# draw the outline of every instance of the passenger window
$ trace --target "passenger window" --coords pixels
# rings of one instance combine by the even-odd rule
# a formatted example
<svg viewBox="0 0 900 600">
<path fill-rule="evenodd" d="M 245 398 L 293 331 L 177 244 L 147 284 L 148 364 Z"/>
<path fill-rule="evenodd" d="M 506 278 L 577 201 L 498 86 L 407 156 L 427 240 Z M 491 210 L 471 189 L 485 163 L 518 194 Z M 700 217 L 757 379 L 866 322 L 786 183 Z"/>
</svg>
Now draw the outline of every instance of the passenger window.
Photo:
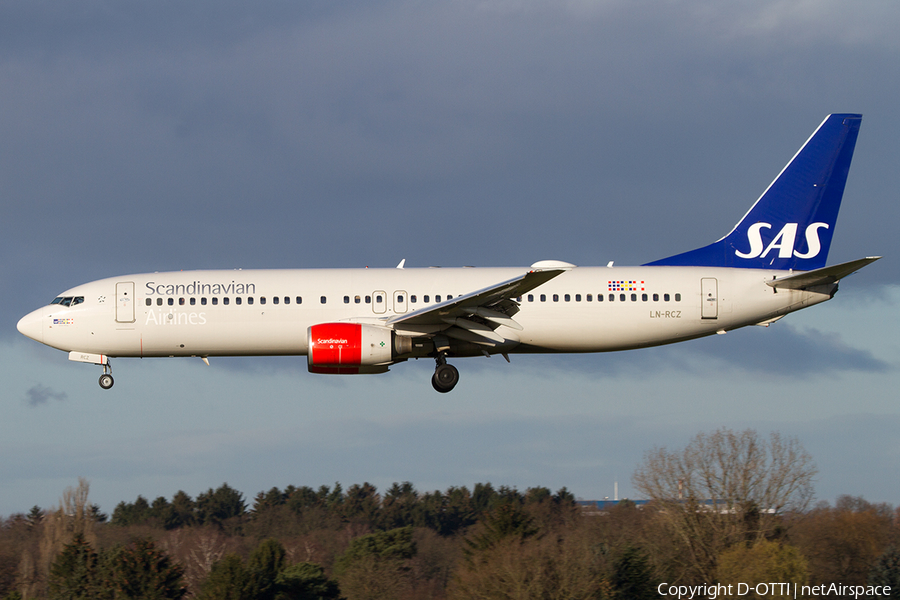
<svg viewBox="0 0 900 600">
<path fill-rule="evenodd" d="M 675 300 L 676 302 L 680 302 L 681 300 L 681 295 L 680 293 L 676 293 L 675 296 Z"/>
<path fill-rule="evenodd" d="M 598 294 L 597 297 L 597 301 L 599 302 L 603 302 L 604 300 L 604 295 L 602 294 Z"/>
<path fill-rule="evenodd" d="M 230 304 L 230 298 L 228 297 L 224 297 L 223 300 L 223 305 L 227 305 L 226 306 Z"/>
<path fill-rule="evenodd" d="M 321 296 L 320 299 L 320 303 L 322 304 L 326 304 L 327 300 L 326 296 Z"/>
<path fill-rule="evenodd" d="M 237 297 L 235 300 L 236 305 L 241 305 L 242 303 L 242 299 L 241 297 Z"/>
<path fill-rule="evenodd" d="M 570 294 L 565 294 L 564 297 L 564 301 L 568 302 L 571 301 L 571 297 Z"/>
<path fill-rule="evenodd" d="M 430 296 L 428 295 L 424 295 L 423 298 L 423 302 L 425 303 L 429 303 L 430 301 Z"/>
<path fill-rule="evenodd" d="M 516 299 L 516 302 L 521 303 L 522 301 L 522 296 L 518 296 Z"/>
<path fill-rule="evenodd" d="M 545 302 L 546 300 L 546 296 L 545 294 L 541 294 L 539 297 L 541 302 Z"/>
<path fill-rule="evenodd" d="M 205 306 L 206 304 L 207 306 L 207 298 L 203 297 L 201 299 L 201 305 Z"/>
<path fill-rule="evenodd" d="M 553 300 L 554 302 L 558 302 L 559 300 L 559 295 L 557 294 L 553 294 Z"/>
<path fill-rule="evenodd" d="M 397 303 L 403 303 L 404 301 L 404 296 L 402 295 L 398 295 L 397 298 Z"/>
<path fill-rule="evenodd" d="M 581 296 L 580 294 L 576 294 L 575 296 L 575 300 L 576 302 L 580 302 L 581 300 Z"/>
<path fill-rule="evenodd" d="M 302 298 L 301 296 L 297 296 L 295 299 L 296 304 L 302 304 Z"/>
<path fill-rule="evenodd" d="M 212 305 L 218 305 L 218 299 L 217 297 L 213 297 L 212 300 Z"/>
<path fill-rule="evenodd" d="M 633 302 L 637 301 L 637 294 L 633 293 L 631 295 L 631 301 Z"/>
<path fill-rule="evenodd" d="M 666 293 L 666 294 L 663 295 L 663 298 L 665 302 L 669 302 L 670 300 L 670 295 Z"/>
<path fill-rule="evenodd" d="M 280 301 L 279 297 L 275 296 L 274 298 L 273 296 L 273 304 L 278 305 Z"/>
<path fill-rule="evenodd" d="M 147 298 L 145 302 L 146 307 L 147 306 L 151 306 L 152 304 L 152 300 L 149 298 Z"/>
<path fill-rule="evenodd" d="M 447 295 L 447 300 L 449 300 L 453 298 L 453 296 L 451 295 Z"/>
<path fill-rule="evenodd" d="M 586 297 L 586 301 L 588 302 L 592 302 L 592 294 L 587 294 Z"/>
<path fill-rule="evenodd" d="M 371 296 L 367 295 L 365 297 L 365 303 L 367 304 L 371 303 Z"/>
<path fill-rule="evenodd" d="M 354 302 L 355 304 L 359 304 L 361 303 L 361 299 L 359 295 L 356 295 L 354 298 Z M 413 301 L 415 301 L 414 299 Z"/>
<path fill-rule="evenodd" d="M 349 304 L 350 302 L 350 297 L 346 295 L 343 298 L 343 300 L 345 304 Z"/>
<path fill-rule="evenodd" d="M 534 295 L 532 294 L 528 294 L 527 298 L 528 302 L 533 302 L 534 300 Z"/>
<path fill-rule="evenodd" d="M 647 302 L 648 300 L 648 296 L 645 292 L 645 294 L 642 294 L 642 300 L 643 302 Z"/>
<path fill-rule="evenodd" d="M 254 303 L 254 298 L 252 297 L 248 297 L 247 302 L 248 300 L 248 305 L 253 305 Z"/>
<path fill-rule="evenodd" d="M 283 300 L 285 305 L 289 305 L 290 303 L 290 297 L 285 296 Z"/>
<path fill-rule="evenodd" d="M 383 302 L 383 297 L 379 294 L 375 296 L 375 302 L 379 304 Z"/>
<path fill-rule="evenodd" d="M 653 296 L 653 300 L 654 302 L 658 302 L 659 300 L 659 295 L 656 293 L 654 293 Z"/>
<path fill-rule="evenodd" d="M 261 305 L 265 305 L 266 303 L 266 297 L 260 297 L 260 303 Z"/>
<path fill-rule="evenodd" d="M 626 300 L 626 295 L 624 294 L 620 294 L 619 297 L 619 299 L 621 302 L 625 302 Z"/>
<path fill-rule="evenodd" d="M 179 304 L 180 306 L 184 306 L 185 304 L 185 298 L 181 297 L 180 299 L 179 297 Z"/>
<path fill-rule="evenodd" d="M 441 296 L 439 295 L 435 295 L 435 301 L 436 303 L 440 303 L 441 301 Z"/>
</svg>

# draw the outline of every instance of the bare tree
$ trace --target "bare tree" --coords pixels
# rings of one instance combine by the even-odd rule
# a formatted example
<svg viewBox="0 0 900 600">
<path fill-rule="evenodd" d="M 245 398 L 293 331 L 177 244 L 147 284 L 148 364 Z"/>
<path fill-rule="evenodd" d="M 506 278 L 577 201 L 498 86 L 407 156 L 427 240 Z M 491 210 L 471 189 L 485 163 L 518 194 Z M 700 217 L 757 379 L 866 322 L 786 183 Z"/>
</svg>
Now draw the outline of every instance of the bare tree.
<svg viewBox="0 0 900 600">
<path fill-rule="evenodd" d="M 657 448 L 647 453 L 633 477 L 633 484 L 638 491 L 656 503 L 658 516 L 679 546 L 674 573 L 690 580 L 713 581 L 718 555 L 725 549 L 739 542 L 751 543 L 771 537 L 782 524 L 783 513 L 806 510 L 813 495 L 812 480 L 817 471 L 810 456 L 796 439 L 773 433 L 766 440 L 753 429 L 737 433 L 724 427 L 710 434 L 700 433 L 681 451 L 670 451 L 665 448 Z"/>
</svg>

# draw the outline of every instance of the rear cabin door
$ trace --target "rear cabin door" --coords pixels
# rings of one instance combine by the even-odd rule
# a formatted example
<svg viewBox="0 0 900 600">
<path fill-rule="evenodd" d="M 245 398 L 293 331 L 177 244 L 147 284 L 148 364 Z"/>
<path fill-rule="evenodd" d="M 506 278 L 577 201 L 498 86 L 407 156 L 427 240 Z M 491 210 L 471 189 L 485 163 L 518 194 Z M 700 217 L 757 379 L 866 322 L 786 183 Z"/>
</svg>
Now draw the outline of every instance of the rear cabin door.
<svg viewBox="0 0 900 600">
<path fill-rule="evenodd" d="M 717 278 L 701 278 L 701 292 L 702 298 L 701 317 L 704 319 L 716 319 L 718 315 Z"/>
<path fill-rule="evenodd" d="M 135 316 L 134 282 L 118 282 L 116 285 L 116 322 L 121 323 L 133 323 L 135 320 Z"/>
</svg>

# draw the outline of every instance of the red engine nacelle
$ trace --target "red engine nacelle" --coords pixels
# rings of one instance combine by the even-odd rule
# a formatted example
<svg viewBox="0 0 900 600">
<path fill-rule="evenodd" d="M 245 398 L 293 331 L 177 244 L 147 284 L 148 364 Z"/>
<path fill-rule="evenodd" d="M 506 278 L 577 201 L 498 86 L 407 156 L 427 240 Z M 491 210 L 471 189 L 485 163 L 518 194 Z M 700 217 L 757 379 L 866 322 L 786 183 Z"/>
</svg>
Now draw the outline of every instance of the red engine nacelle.
<svg viewBox="0 0 900 600">
<path fill-rule="evenodd" d="M 315 373 L 334 374 L 386 373 L 394 359 L 392 330 L 384 327 L 354 323 L 325 323 L 308 327 L 308 370 Z"/>
</svg>

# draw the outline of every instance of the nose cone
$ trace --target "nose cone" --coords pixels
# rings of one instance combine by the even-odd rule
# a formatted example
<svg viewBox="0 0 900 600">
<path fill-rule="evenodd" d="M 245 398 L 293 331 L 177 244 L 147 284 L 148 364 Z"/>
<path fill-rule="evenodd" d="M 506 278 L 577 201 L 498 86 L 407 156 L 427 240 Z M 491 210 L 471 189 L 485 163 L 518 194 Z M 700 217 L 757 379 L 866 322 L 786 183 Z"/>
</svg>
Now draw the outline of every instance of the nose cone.
<svg viewBox="0 0 900 600">
<path fill-rule="evenodd" d="M 18 321 L 17 328 L 19 332 L 28 337 L 39 342 L 43 343 L 43 333 L 44 309 L 42 308 L 29 313 Z"/>
</svg>

